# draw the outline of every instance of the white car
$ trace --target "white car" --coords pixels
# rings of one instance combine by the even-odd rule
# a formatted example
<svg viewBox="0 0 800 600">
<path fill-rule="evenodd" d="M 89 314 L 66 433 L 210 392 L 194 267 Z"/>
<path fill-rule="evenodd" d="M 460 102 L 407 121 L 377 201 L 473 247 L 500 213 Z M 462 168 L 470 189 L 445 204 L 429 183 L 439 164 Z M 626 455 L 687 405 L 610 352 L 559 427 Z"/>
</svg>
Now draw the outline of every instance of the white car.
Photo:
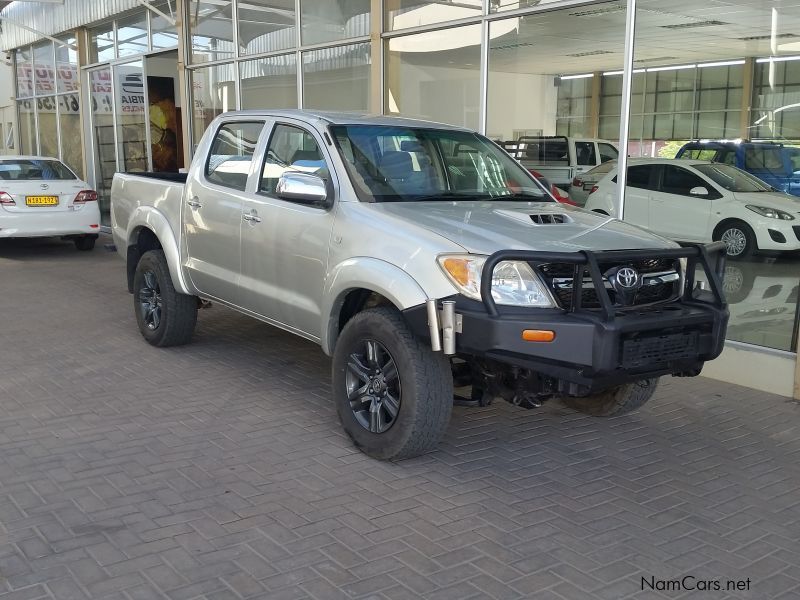
<svg viewBox="0 0 800 600">
<path fill-rule="evenodd" d="M 596 189 L 598 182 L 606 176 L 616 165 L 616 160 L 610 160 L 584 173 L 576 175 L 573 179 L 569 189 L 569 196 L 578 206 L 585 206 L 589 196 Z"/>
<path fill-rule="evenodd" d="M 625 197 L 624 220 L 676 241 L 695 242 L 724 241 L 730 258 L 747 258 L 757 251 L 787 251 L 800 249 L 800 198 L 776 191 L 763 181 L 744 171 L 730 165 L 697 160 L 649 159 L 629 160 L 627 187 Z M 599 182 L 596 190 L 589 197 L 584 208 L 616 217 L 617 171 L 616 166 Z"/>
<path fill-rule="evenodd" d="M 35 237 L 58 236 L 73 239 L 78 250 L 93 250 L 100 225 L 100 213 L 97 200 L 97 193 L 85 182 L 81 180 L 63 163 L 56 158 L 33 156 L 0 157 L 0 238 Z"/>
</svg>

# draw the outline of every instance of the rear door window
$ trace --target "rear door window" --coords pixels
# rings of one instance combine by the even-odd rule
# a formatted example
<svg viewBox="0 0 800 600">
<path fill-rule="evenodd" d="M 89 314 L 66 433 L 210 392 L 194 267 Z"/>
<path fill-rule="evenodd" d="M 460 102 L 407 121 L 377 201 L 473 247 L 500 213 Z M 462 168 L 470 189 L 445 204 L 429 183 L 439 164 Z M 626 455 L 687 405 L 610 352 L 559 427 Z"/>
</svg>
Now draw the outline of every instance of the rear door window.
<svg viewBox="0 0 800 600">
<path fill-rule="evenodd" d="M 651 189 L 654 187 L 651 185 L 653 170 L 656 167 L 652 165 L 642 165 L 638 166 L 633 166 L 628 168 L 627 186 L 630 187 L 644 189 Z"/>
<path fill-rule="evenodd" d="M 662 180 L 660 191 L 666 193 L 687 196 L 691 196 L 690 190 L 696 187 L 710 187 L 704 180 L 697 175 L 683 168 L 671 165 L 664 165 Z"/>
<path fill-rule="evenodd" d="M 615 160 L 618 158 L 618 152 L 616 148 L 610 144 L 606 143 L 598 143 L 598 149 L 600 157 L 600 162 L 604 163 L 608 161 Z"/>
<path fill-rule="evenodd" d="M 595 142 L 580 142 L 576 141 L 575 144 L 576 160 L 576 164 L 580 166 L 593 166 L 597 164 L 595 146 Z"/>
<path fill-rule="evenodd" d="M 748 170 L 766 170 L 774 172 L 776 171 L 781 172 L 784 168 L 782 157 L 781 149 L 776 147 L 761 148 L 756 146 L 745 147 L 745 168 Z"/>
<path fill-rule="evenodd" d="M 251 168 L 255 149 L 264 126 L 264 122 L 234 122 L 221 125 L 212 142 L 206 167 L 205 174 L 207 180 L 212 183 L 237 190 L 244 191 Z"/>
<path fill-rule="evenodd" d="M 258 191 L 274 197 L 277 184 L 281 176 L 286 172 L 298 172 L 309 173 L 325 179 L 329 178 L 328 166 L 316 140 L 312 134 L 302 128 L 285 124 L 277 124 L 268 145 Z"/>
</svg>

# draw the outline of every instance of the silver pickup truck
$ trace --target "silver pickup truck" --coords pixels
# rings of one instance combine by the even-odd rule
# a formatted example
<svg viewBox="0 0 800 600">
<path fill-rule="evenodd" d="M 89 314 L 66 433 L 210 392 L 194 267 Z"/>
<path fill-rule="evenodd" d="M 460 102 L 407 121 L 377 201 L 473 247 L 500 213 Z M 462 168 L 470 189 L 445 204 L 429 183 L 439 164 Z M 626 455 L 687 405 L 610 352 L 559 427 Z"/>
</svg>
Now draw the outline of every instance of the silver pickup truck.
<svg viewBox="0 0 800 600">
<path fill-rule="evenodd" d="M 113 180 L 111 218 L 115 244 L 127 263 L 127 278 L 138 325 L 146 341 L 157 347 L 190 342 L 199 308 L 213 301 L 316 342 L 332 359 L 332 394 L 342 425 L 356 445 L 370 456 L 388 459 L 414 456 L 433 449 L 447 427 L 456 389 L 465 400 L 484 405 L 498 397 L 530 409 L 553 397 L 589 415 L 612 416 L 638 408 L 652 396 L 660 375 L 692 376 L 721 352 L 729 313 L 719 284 L 724 258 L 721 244 L 681 246 L 626 223 L 557 203 L 520 164 L 487 138 L 468 130 L 415 120 L 293 111 L 229 111 L 214 120 L 203 137 L 187 175 L 117 174 Z"/>
</svg>

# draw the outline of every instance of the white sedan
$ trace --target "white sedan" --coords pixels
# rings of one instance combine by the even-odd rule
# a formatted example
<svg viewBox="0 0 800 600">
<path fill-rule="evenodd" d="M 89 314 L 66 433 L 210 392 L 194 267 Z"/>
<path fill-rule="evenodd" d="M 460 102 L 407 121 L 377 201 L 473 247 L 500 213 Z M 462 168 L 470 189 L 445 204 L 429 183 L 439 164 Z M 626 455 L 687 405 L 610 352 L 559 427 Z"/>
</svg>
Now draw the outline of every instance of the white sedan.
<svg viewBox="0 0 800 600">
<path fill-rule="evenodd" d="M 0 157 L 0 238 L 60 236 L 73 239 L 78 250 L 93 250 L 100 225 L 100 213 L 97 200 L 97 193 L 85 182 L 81 180 L 63 163 L 55 158 L 31 156 Z"/>
<path fill-rule="evenodd" d="M 800 250 L 800 198 L 776 191 L 767 184 L 746 172 L 726 164 L 695 160 L 653 159 L 631 159 L 629 163 L 625 199 L 624 220 L 643 227 L 676 241 L 695 242 L 724 241 L 730 258 L 745 258 L 760 250 L 771 251 Z M 588 199 L 584 208 L 616 217 L 617 171 L 616 166 L 599 183 Z"/>
</svg>

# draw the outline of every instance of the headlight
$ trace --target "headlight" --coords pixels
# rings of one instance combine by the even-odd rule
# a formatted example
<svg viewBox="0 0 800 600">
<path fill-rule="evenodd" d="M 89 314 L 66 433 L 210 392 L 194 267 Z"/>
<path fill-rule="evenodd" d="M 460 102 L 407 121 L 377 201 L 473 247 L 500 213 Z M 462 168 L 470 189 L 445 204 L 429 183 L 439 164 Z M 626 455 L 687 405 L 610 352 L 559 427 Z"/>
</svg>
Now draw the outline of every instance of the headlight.
<svg viewBox="0 0 800 600">
<path fill-rule="evenodd" d="M 794 220 L 794 216 L 787 212 L 772 208 L 754 205 L 746 205 L 746 208 L 760 215 L 765 217 L 783 220 Z"/>
<path fill-rule="evenodd" d="M 525 261 L 502 261 L 494 269 L 491 291 L 493 299 L 497 304 L 514 306 L 553 307 L 554 304 L 548 291 L 537 275 Z M 475 300 L 480 300 L 481 273 L 486 260 L 486 256 L 462 255 L 446 255 L 438 257 L 438 263 L 448 278 L 463 295 Z"/>
</svg>

